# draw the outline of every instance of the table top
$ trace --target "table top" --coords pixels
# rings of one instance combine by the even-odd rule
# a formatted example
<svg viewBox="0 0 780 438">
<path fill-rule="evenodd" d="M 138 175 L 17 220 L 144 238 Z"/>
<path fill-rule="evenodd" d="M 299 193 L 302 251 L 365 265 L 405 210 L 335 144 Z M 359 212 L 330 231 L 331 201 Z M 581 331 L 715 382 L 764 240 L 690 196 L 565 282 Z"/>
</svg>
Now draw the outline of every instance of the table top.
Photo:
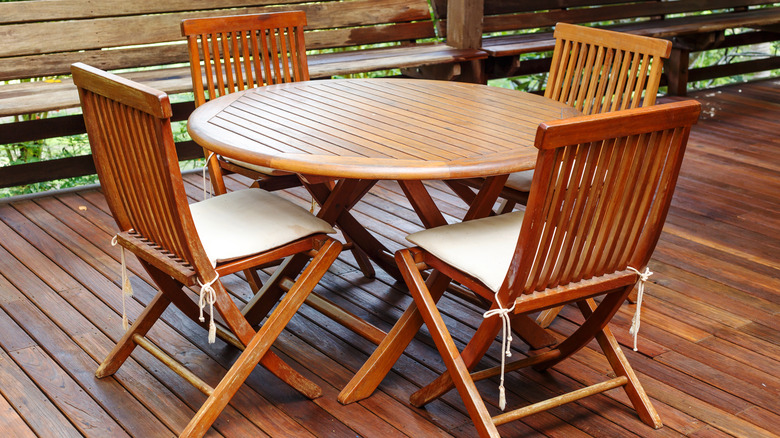
<svg viewBox="0 0 780 438">
<path fill-rule="evenodd" d="M 209 101 L 194 111 L 188 120 L 188 130 L 192 138 L 201 146 L 233 159 L 301 174 L 340 178 L 413 180 L 466 178 L 505 174 L 533 168 L 537 152 L 533 145 L 538 123 L 576 115 L 576 110 L 561 103 L 536 95 L 496 87 L 445 81 L 406 79 L 338 79 L 272 85 L 238 92 Z"/>
</svg>

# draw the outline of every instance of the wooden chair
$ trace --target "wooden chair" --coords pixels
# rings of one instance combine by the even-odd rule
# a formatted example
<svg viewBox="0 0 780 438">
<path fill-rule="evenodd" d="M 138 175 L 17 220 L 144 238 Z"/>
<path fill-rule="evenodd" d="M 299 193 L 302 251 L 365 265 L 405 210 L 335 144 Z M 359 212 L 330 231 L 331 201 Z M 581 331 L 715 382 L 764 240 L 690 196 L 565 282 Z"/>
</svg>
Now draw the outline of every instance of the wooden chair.
<svg viewBox="0 0 780 438">
<path fill-rule="evenodd" d="M 557 23 L 554 33 L 556 43 L 544 96 L 570 105 L 582 114 L 587 115 L 654 105 L 663 68 L 663 60 L 670 56 L 672 45 L 671 41 L 563 23 Z M 512 211 L 517 204 L 526 204 L 534 171 L 511 173 L 501 194 L 502 202 L 498 212 L 505 213 Z M 543 327 L 547 327 L 559 312 L 560 307 L 543 311 L 536 320 Z M 635 295 L 630 295 L 629 300 L 634 301 Z"/>
<path fill-rule="evenodd" d="M 82 64 L 73 64 L 72 69 L 74 82 L 78 88 L 93 155 L 103 190 L 120 231 L 114 240 L 124 249 L 135 254 L 160 291 L 129 329 L 98 369 L 96 375 L 100 378 L 114 374 L 138 344 L 209 396 L 181 436 L 202 436 L 259 362 L 308 397 L 319 397 L 321 389 L 284 363 L 269 348 L 340 252 L 341 244 L 326 235 L 335 231 L 327 223 L 313 216 L 306 210 L 261 189 L 250 189 L 233 192 L 188 206 L 170 126 L 171 108 L 167 94 Z M 209 342 L 217 336 L 244 350 L 216 387 L 210 386 L 149 341 L 145 335 L 171 302 L 202 327 L 209 329 Z M 312 255 L 312 261 L 298 278 L 288 281 L 288 292 L 259 330 L 252 329 L 218 278 L 244 269 L 300 253 Z M 200 285 L 200 306 L 189 298 L 187 287 Z M 209 305 L 211 322 L 206 322 L 203 313 L 204 302 Z M 214 323 L 215 310 L 221 317 L 226 328 Z M 130 286 L 123 271 L 125 288 Z"/>
<path fill-rule="evenodd" d="M 303 27 L 307 24 L 304 11 L 289 11 L 257 14 L 186 19 L 181 22 L 182 34 L 187 37 L 195 103 L 197 107 L 209 100 L 241 90 L 268 85 L 309 80 Z M 227 192 L 223 176 L 227 173 L 238 173 L 255 181 L 251 186 L 270 191 L 280 190 L 302 185 L 298 175 L 220 156 L 204 149 L 213 190 L 218 196 Z M 349 236 L 345 237 L 359 267 L 367 278 L 373 278 L 375 273 L 368 257 L 351 243 Z M 255 292 L 260 288 L 259 278 L 248 270 L 249 281 Z"/>
<path fill-rule="evenodd" d="M 417 247 L 398 251 L 395 256 L 414 301 L 382 343 L 338 397 L 346 403 L 366 398 L 380 383 L 424 321 L 448 370 L 410 398 L 413 406 L 422 406 L 456 386 L 481 437 L 498 436 L 496 426 L 567 402 L 622 386 L 643 422 L 656 428 L 663 425 L 607 325 L 644 271 L 660 235 L 671 200 L 691 125 L 697 120 L 700 106 L 695 100 L 541 123 L 535 143 L 539 150 L 537 165 L 526 210 L 430 229 L 407 236 Z M 595 337 L 616 376 L 608 381 L 492 417 L 473 382 L 500 374 L 503 388 L 503 372 L 531 365 L 542 371 L 571 356 Z M 568 337 L 549 350 L 509 364 L 495 368 L 470 374 L 510 317 L 575 302 L 585 317 L 585 322 Z M 493 303 L 491 308 L 467 345 L 459 352 L 436 305 L 452 278 Z M 434 269 L 425 282 L 421 270 Z M 598 306 L 592 298 L 604 296 Z"/>
<path fill-rule="evenodd" d="M 655 104 L 664 60 L 670 56 L 672 45 L 670 41 L 563 23 L 557 23 L 554 33 L 556 41 L 544 96 L 570 105 L 583 115 L 596 114 L 651 105 Z M 510 174 L 501 196 L 507 200 L 502 206 L 502 213 L 511 211 L 516 203 L 526 204 L 533 174 L 533 170 Z"/>
<path fill-rule="evenodd" d="M 306 14 L 302 11 L 291 11 L 258 14 L 186 19 L 181 22 L 182 34 L 187 37 L 194 95 L 196 107 L 211 99 L 241 90 L 273 84 L 309 80 L 309 75 L 303 28 L 306 24 Z M 222 157 L 205 150 L 212 185 L 216 194 L 226 193 L 223 175 L 227 173 L 238 173 L 255 180 L 254 186 L 271 191 L 302 185 L 297 175 Z"/>
</svg>

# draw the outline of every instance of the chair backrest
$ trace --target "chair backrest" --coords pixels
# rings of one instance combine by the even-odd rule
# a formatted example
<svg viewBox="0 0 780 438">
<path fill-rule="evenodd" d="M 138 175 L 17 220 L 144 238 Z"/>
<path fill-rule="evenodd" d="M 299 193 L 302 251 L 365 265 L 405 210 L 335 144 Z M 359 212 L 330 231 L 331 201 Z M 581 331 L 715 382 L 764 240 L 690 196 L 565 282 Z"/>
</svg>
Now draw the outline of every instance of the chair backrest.
<svg viewBox="0 0 780 438">
<path fill-rule="evenodd" d="M 669 57 L 672 45 L 670 41 L 563 23 L 557 23 L 554 34 L 556 40 L 551 67 L 545 92 L 546 97 L 572 105 L 586 115 L 652 105 L 655 101 L 663 66 L 663 59 Z"/>
<path fill-rule="evenodd" d="M 168 97 L 165 93 L 78 62 L 72 66 L 73 81 L 78 88 L 93 157 L 103 191 L 115 219 L 121 231 L 132 231 L 154 245 L 158 245 L 176 258 L 195 266 L 194 259 L 205 257 L 196 233 L 187 201 L 170 126 L 171 106 Z"/>
<path fill-rule="evenodd" d="M 272 84 L 310 80 L 305 48 L 304 29 L 307 17 L 303 11 L 282 12 L 182 20 L 182 35 L 187 37 L 196 107 L 208 100 L 240 90 Z"/>
<path fill-rule="evenodd" d="M 700 103 L 687 101 L 561 120 L 540 125 L 535 144 L 539 150 L 533 181 L 517 247 L 504 287 L 514 297 L 622 271 L 630 267 L 641 270 L 645 267 L 659 238 L 671 200 L 691 126 L 698 118 Z"/>
</svg>

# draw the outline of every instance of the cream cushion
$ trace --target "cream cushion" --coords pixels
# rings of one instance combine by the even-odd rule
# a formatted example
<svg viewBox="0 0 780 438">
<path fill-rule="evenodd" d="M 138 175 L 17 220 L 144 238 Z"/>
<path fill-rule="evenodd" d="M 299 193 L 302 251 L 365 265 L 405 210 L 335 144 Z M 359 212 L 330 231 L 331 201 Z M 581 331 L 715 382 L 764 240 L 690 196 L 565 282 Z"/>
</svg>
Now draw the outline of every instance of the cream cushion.
<svg viewBox="0 0 780 438">
<path fill-rule="evenodd" d="M 517 244 L 524 215 L 521 211 L 491 217 L 442 226 L 407 235 L 407 240 L 420 247 L 452 266 L 477 278 L 493 291 L 498 291 L 507 273 Z"/>
<path fill-rule="evenodd" d="M 212 265 L 269 250 L 310 235 L 318 233 L 334 233 L 335 231 L 328 223 L 318 218 L 305 209 L 277 196 L 260 189 L 245 189 L 218 196 L 190 205 L 193 220 L 204 249 Z"/>
<path fill-rule="evenodd" d="M 513 189 L 517 191 L 526 192 L 530 192 L 531 185 L 533 177 L 533 170 L 528 170 L 512 173 L 510 174 L 505 184 L 506 187 Z"/>
<path fill-rule="evenodd" d="M 257 165 L 226 157 L 223 157 L 226 161 L 254 171 L 260 173 L 272 176 L 287 175 L 291 173 L 275 169 Z"/>
</svg>

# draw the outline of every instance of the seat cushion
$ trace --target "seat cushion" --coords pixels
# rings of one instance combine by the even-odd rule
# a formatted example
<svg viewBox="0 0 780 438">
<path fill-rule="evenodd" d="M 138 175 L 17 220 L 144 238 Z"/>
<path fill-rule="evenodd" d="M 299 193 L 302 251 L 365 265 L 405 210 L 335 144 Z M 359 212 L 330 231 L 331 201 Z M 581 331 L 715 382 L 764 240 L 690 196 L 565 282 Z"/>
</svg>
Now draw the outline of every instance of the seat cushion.
<svg viewBox="0 0 780 438">
<path fill-rule="evenodd" d="M 531 185 L 533 177 L 533 170 L 528 170 L 526 171 L 521 171 L 510 174 L 504 186 L 521 192 L 530 192 Z"/>
<path fill-rule="evenodd" d="M 517 244 L 524 215 L 521 211 L 506 214 L 448 225 L 438 227 L 407 235 L 407 240 L 420 247 L 452 266 L 478 279 L 494 292 L 498 291 L 508 271 Z"/>
<path fill-rule="evenodd" d="M 190 205 L 193 219 L 204 249 L 212 265 L 269 250 L 310 235 L 320 233 L 334 233 L 335 231 L 328 223 L 318 218 L 305 209 L 277 196 L 260 189 L 245 189 L 218 196 Z"/>
<path fill-rule="evenodd" d="M 234 159 L 226 157 L 223 157 L 223 159 L 229 162 L 234 164 L 251 170 L 259 173 L 272 176 L 289 175 L 290 173 L 276 169 L 265 167 Z"/>
</svg>

